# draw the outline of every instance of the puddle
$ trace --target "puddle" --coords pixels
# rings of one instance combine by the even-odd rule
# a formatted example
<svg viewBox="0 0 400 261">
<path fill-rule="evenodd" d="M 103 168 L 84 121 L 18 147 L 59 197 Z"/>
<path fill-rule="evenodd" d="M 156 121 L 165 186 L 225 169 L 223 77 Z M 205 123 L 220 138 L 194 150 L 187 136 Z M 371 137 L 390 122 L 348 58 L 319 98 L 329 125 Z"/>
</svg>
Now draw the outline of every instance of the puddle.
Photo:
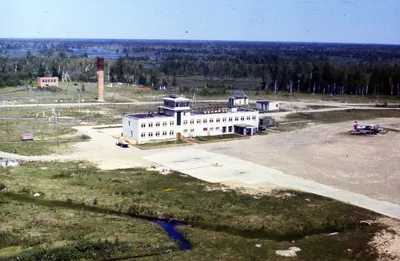
<svg viewBox="0 0 400 261">
<path fill-rule="evenodd" d="M 180 244 L 180 250 L 190 250 L 194 247 L 190 244 L 188 240 L 186 240 L 182 232 L 176 230 L 174 229 L 178 226 L 182 226 L 185 224 L 178 222 L 171 222 L 157 219 L 153 219 L 152 221 L 157 224 L 161 226 L 167 233 L 170 238 L 176 241 Z"/>
</svg>

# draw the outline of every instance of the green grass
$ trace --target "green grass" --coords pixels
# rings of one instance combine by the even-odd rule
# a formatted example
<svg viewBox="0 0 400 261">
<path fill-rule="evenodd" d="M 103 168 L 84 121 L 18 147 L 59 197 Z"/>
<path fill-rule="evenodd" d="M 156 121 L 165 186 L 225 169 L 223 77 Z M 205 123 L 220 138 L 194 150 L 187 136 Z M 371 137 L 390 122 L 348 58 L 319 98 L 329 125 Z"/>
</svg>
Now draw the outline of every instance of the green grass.
<svg viewBox="0 0 400 261">
<path fill-rule="evenodd" d="M 140 144 L 134 145 L 137 147 L 145 149 L 150 148 L 162 147 L 173 146 L 182 145 L 187 144 L 187 142 L 180 140 L 172 140 L 170 141 L 152 142 Z"/>
<path fill-rule="evenodd" d="M 346 109 L 348 110 L 328 111 L 330 112 L 295 113 L 287 115 L 286 118 L 287 121 L 298 121 L 309 120 L 318 123 L 334 123 L 347 121 L 377 119 L 375 118 L 396 117 L 396 118 L 400 117 L 400 110 L 396 110 L 386 109 L 382 110 L 376 109 L 370 109 L 366 110 L 358 109 Z"/>
<path fill-rule="evenodd" d="M 242 138 L 243 136 L 236 134 L 220 134 L 222 135 L 218 135 L 202 136 L 197 136 L 193 138 L 194 140 L 199 141 L 215 141 L 227 139 L 231 139 Z"/>
<path fill-rule="evenodd" d="M 20 246 L 29 258 L 33 255 L 29 247 L 41 249 L 40 256 L 49 257 L 53 250 L 64 253 L 70 251 L 88 260 L 93 260 L 93 249 L 99 249 L 99 256 L 103 257 L 105 252 L 101 249 L 112 249 L 113 257 L 129 254 L 156 252 L 167 246 L 176 250 L 176 244 L 166 239 L 165 234 L 151 224 L 146 223 L 141 217 L 174 218 L 191 225 L 181 228 L 194 246 L 194 250 L 159 256 L 159 260 L 287 260 L 275 255 L 275 250 L 282 249 L 294 245 L 304 249 L 298 255 L 298 260 L 376 260 L 376 255 L 373 248 L 367 244 L 376 232 L 383 228 L 379 225 L 359 227 L 359 220 L 379 218 L 377 214 L 354 206 L 311 194 L 293 191 L 277 191 L 270 195 L 250 195 L 198 180 L 189 176 L 179 173 L 164 175 L 140 169 L 133 169 L 102 171 L 85 162 L 27 162 L 19 167 L 7 168 L 0 172 L 0 182 L 6 186 L 0 194 L 0 212 L 1 232 L 6 234 L 9 239 L 0 244 L 0 253 L 10 253 L 15 256 Z M 89 254 L 75 252 L 82 238 L 88 246 Z M 116 248 L 108 242 L 115 242 L 117 237 L 123 247 L 131 244 L 131 248 Z M 124 213 L 140 217 L 137 221 L 128 220 Z M 340 235 L 329 237 L 324 233 L 338 231 Z M 352 247 L 353 252 L 350 256 L 344 250 Z M 36 192 L 44 193 L 38 198 L 31 196 Z M 261 249 L 254 246 L 258 243 L 262 244 Z M 295 245 L 288 242 L 295 239 Z M 100 246 L 92 245 L 99 242 Z M 155 260 L 151 258 L 142 260 Z"/>
<path fill-rule="evenodd" d="M 0 151 L 2 151 L 24 155 L 44 155 L 53 153 L 64 150 L 68 147 L 68 143 L 80 141 L 79 137 L 73 138 L 63 138 L 62 135 L 71 134 L 69 135 L 75 134 L 77 130 L 70 128 L 78 123 L 74 122 L 60 122 L 56 124 L 54 122 L 35 120 L 0 120 Z M 20 135 L 28 132 L 33 133 L 34 137 L 34 141 L 20 141 Z"/>
</svg>

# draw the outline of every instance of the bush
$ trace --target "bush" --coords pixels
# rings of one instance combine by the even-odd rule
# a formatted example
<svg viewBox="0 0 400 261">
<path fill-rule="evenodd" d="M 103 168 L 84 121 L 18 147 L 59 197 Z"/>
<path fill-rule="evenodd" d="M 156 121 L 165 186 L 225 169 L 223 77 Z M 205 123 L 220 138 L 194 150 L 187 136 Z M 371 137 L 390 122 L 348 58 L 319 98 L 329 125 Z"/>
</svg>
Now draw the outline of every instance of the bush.
<svg viewBox="0 0 400 261">
<path fill-rule="evenodd" d="M 81 140 L 89 140 L 92 138 L 88 135 L 84 134 L 83 133 L 80 137 Z"/>
<path fill-rule="evenodd" d="M 0 183 L 0 191 L 1 191 L 7 187 L 2 183 Z"/>
</svg>

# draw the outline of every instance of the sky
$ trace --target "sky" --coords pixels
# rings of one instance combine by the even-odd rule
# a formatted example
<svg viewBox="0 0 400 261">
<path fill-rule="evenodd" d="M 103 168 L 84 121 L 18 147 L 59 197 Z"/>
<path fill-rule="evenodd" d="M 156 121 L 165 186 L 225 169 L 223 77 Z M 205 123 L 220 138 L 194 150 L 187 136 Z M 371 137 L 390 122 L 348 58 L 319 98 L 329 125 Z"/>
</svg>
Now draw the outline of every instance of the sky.
<svg viewBox="0 0 400 261">
<path fill-rule="evenodd" d="M 0 38 L 75 38 L 118 39 L 164 39 L 187 40 L 223 40 L 256 41 L 314 42 L 369 43 L 400 44 L 400 0 L 95 0 L 0 0 Z"/>
</svg>

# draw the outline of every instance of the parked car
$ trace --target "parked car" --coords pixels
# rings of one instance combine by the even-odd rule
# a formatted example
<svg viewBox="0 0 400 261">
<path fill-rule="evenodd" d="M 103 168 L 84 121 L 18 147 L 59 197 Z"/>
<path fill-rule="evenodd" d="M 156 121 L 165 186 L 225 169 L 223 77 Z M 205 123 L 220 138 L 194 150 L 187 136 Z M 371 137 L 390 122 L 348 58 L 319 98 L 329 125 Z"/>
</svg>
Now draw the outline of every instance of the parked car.
<svg viewBox="0 0 400 261">
<path fill-rule="evenodd" d="M 128 144 L 124 139 L 120 138 L 116 143 L 116 145 L 124 148 L 128 148 L 129 146 Z"/>
</svg>

